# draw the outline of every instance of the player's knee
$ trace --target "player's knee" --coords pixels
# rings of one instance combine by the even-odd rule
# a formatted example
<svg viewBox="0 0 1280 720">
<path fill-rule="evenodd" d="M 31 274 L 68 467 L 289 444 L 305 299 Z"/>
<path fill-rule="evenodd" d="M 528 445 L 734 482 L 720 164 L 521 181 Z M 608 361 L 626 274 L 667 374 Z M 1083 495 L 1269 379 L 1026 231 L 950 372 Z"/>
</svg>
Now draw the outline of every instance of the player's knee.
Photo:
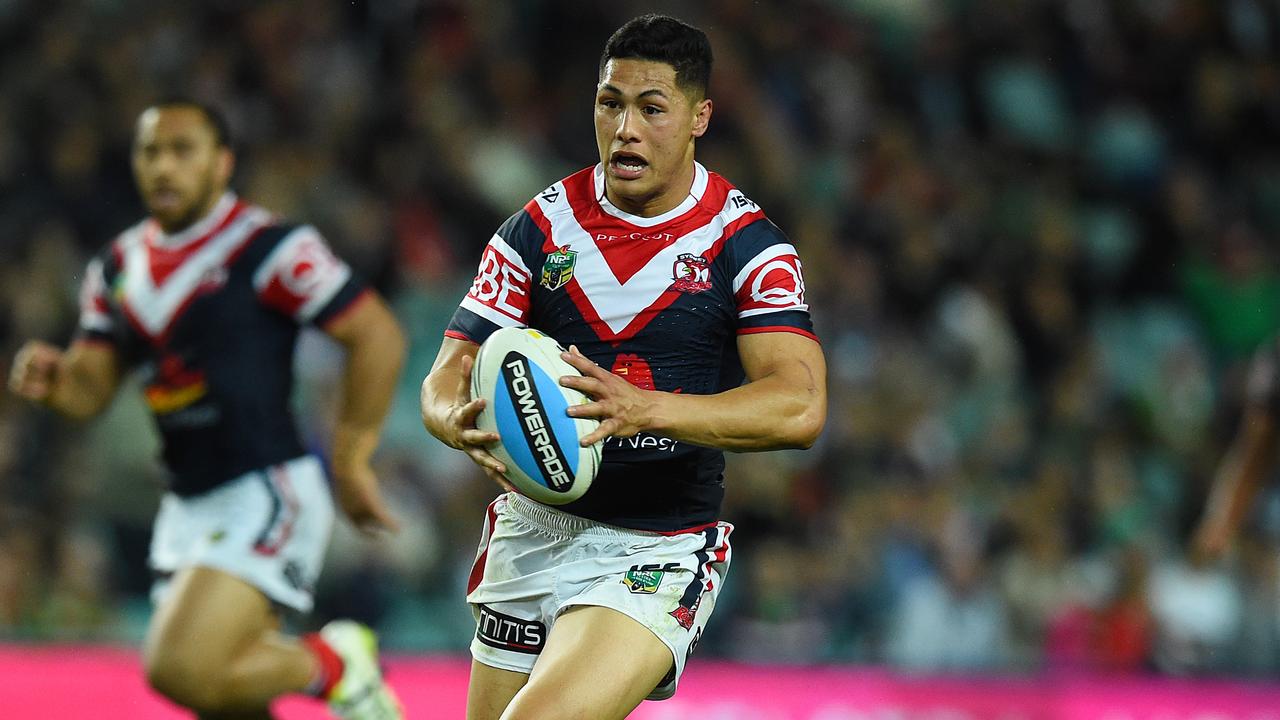
<svg viewBox="0 0 1280 720">
<path fill-rule="evenodd" d="M 197 712 L 215 712 L 222 709 L 222 700 L 219 679 L 204 668 L 197 653 L 160 649 L 148 653 L 145 659 L 145 672 L 147 681 L 151 688 L 175 703 Z"/>
</svg>

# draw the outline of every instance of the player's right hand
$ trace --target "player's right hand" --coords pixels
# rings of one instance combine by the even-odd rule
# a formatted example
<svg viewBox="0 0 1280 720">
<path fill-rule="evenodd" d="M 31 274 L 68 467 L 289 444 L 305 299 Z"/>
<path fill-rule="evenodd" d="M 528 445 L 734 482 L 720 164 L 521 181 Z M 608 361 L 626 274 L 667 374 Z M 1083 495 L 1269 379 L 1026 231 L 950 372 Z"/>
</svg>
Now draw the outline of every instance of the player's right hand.
<svg viewBox="0 0 1280 720">
<path fill-rule="evenodd" d="M 28 341 L 17 352 L 9 377 L 9 386 L 12 392 L 22 398 L 39 403 L 46 402 L 55 388 L 58 373 L 63 355 L 63 351 L 57 347 L 42 341 Z"/>
<path fill-rule="evenodd" d="M 476 427 L 476 418 L 485 406 L 484 398 L 474 398 L 460 404 L 454 404 L 448 410 L 445 429 L 436 436 L 448 445 L 464 452 L 483 470 L 486 475 L 506 491 L 513 491 L 514 487 L 504 478 L 505 466 L 486 449 L 501 439 L 496 432 L 483 431 Z M 471 378 L 474 365 L 474 357 L 465 354 L 461 359 L 461 381 L 456 398 L 470 398 Z"/>
</svg>

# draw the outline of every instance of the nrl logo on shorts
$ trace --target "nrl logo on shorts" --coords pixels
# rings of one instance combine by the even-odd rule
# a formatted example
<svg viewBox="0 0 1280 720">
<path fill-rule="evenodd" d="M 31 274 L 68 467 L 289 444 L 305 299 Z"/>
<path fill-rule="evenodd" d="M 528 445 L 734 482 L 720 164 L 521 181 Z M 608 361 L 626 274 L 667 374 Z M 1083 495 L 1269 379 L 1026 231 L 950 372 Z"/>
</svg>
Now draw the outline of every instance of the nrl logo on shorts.
<svg viewBox="0 0 1280 720">
<path fill-rule="evenodd" d="M 666 573 L 678 569 L 678 563 L 669 563 L 665 565 L 652 564 L 634 565 L 626 573 L 622 581 L 632 594 L 652 594 L 657 591 Z"/>
<path fill-rule="evenodd" d="M 698 293 L 710 289 L 712 285 L 710 277 L 710 263 L 706 258 L 688 253 L 683 253 L 678 256 L 673 265 L 673 288 L 681 292 Z"/>
<path fill-rule="evenodd" d="M 553 252 L 547 255 L 542 268 L 539 285 L 552 292 L 564 286 L 573 277 L 577 252 L 564 248 Z"/>
</svg>

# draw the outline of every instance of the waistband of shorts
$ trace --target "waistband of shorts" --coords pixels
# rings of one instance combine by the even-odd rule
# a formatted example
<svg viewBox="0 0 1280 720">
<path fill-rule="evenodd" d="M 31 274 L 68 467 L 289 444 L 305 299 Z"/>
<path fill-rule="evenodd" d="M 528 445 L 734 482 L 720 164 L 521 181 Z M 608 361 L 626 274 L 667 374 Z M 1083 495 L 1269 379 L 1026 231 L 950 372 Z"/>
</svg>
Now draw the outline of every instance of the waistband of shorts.
<svg viewBox="0 0 1280 720">
<path fill-rule="evenodd" d="M 651 537 L 659 534 L 650 531 L 631 529 L 606 524 L 561 511 L 534 501 L 516 492 L 508 492 L 507 497 L 508 508 L 515 514 L 524 520 L 546 531 L 566 535 L 591 534 L 618 537 Z"/>
</svg>

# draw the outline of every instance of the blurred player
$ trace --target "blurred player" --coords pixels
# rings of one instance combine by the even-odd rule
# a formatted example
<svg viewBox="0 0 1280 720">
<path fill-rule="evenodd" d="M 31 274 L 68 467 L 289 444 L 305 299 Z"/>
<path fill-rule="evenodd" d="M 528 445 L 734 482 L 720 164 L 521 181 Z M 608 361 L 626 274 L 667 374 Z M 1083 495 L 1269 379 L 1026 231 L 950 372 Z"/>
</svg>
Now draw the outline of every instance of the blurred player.
<svg viewBox="0 0 1280 720">
<path fill-rule="evenodd" d="M 469 396 L 469 379 L 478 345 L 499 327 L 528 325 L 542 330 L 573 350 L 565 358 L 586 376 L 561 380 L 595 399 L 574 411 L 603 421 L 584 444 L 607 437 L 601 471 L 584 498 L 554 509 L 513 493 L 502 494 L 490 507 L 467 594 L 477 621 L 468 704 L 470 720 L 623 718 L 643 700 L 670 697 L 712 611 L 730 561 L 729 524 L 717 521 L 723 494 L 723 452 L 810 446 L 823 427 L 826 403 L 824 358 L 812 330 L 797 251 L 752 200 L 694 160 L 694 141 L 706 132 L 713 109 L 706 90 L 713 58 L 704 33 L 670 17 L 649 15 L 632 20 L 612 35 L 601 58 L 594 116 L 600 163 L 554 183 L 501 226 L 484 251 L 477 277 L 456 313 L 422 394 L 423 423 L 434 436 L 466 453 L 503 487 L 502 465 L 484 449 L 498 438 L 474 427 L 483 402 Z"/>
<path fill-rule="evenodd" d="M 212 107 L 176 100 L 148 108 L 138 119 L 132 157 L 135 180 L 151 216 L 119 236 L 89 263 L 83 283 L 79 332 L 67 350 L 32 340 L 16 356 L 10 382 L 14 393 L 73 418 L 92 418 L 109 405 L 126 370 L 138 366 L 145 371 L 145 397 L 160 431 L 171 482 L 155 524 L 149 563 L 159 579 L 152 592 L 156 606 L 144 650 L 147 679 L 156 690 L 203 718 L 269 718 L 268 702 L 284 693 L 305 692 L 327 699 L 336 715 L 346 718 L 400 718 L 400 710 L 377 665 L 375 640 L 369 628 L 345 620 L 328 624 L 319 634 L 299 639 L 278 632 L 280 608 L 308 612 L 333 521 L 333 499 L 320 462 L 302 448 L 288 405 L 295 339 L 302 325 L 317 325 L 347 348 L 348 359 L 332 453 L 333 483 L 343 510 L 362 530 L 395 529 L 369 464 L 402 362 L 404 343 L 400 328 L 380 298 L 357 281 L 312 227 L 287 223 L 227 191 L 234 161 L 224 122 Z"/>
<path fill-rule="evenodd" d="M 1193 551 L 1197 560 L 1210 561 L 1220 558 L 1229 548 L 1260 489 L 1275 468 L 1280 437 L 1280 338 L 1265 344 L 1251 362 L 1247 384 L 1246 404 L 1241 425 L 1213 481 L 1205 513 L 1193 539 Z"/>
</svg>

